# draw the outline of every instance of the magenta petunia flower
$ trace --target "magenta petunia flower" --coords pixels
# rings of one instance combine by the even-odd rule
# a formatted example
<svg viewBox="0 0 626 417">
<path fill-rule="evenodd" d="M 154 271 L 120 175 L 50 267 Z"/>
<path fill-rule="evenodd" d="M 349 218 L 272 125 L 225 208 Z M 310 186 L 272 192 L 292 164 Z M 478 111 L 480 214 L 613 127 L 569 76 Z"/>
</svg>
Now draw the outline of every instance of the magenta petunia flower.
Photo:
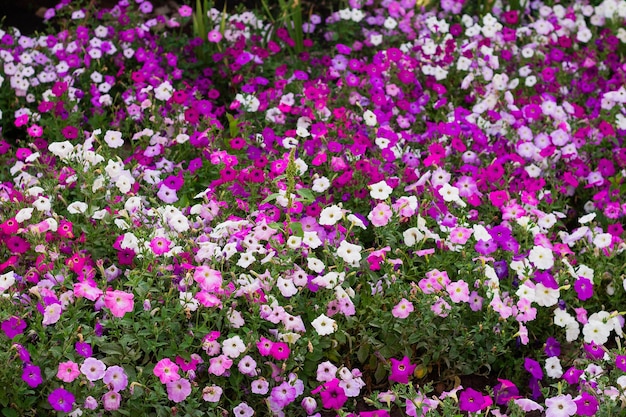
<svg viewBox="0 0 626 417">
<path fill-rule="evenodd" d="M 63 388 L 57 388 L 51 392 L 48 397 L 48 401 L 52 408 L 57 411 L 68 413 L 72 411 L 73 405 L 75 398 L 73 394 Z"/>
<path fill-rule="evenodd" d="M 508 404 L 510 400 L 520 398 L 518 389 L 516 385 L 511 381 L 503 379 L 498 379 L 499 383 L 494 387 L 494 396 L 496 404 L 503 405 Z"/>
<path fill-rule="evenodd" d="M 582 370 L 577 369 L 574 367 L 570 367 L 562 376 L 563 379 L 570 384 L 576 384 L 578 383 L 581 376 L 583 375 L 584 371 Z"/>
<path fill-rule="evenodd" d="M 262 339 L 258 342 L 256 344 L 260 354 L 263 356 L 269 356 L 273 345 L 272 341 L 263 337 L 260 338 Z"/>
<path fill-rule="evenodd" d="M 77 139 L 78 135 L 78 130 L 76 127 L 72 126 L 67 126 L 62 129 L 62 133 L 65 138 L 69 140 Z"/>
<path fill-rule="evenodd" d="M 477 412 L 483 409 L 491 404 L 491 400 L 489 396 L 486 396 L 479 392 L 471 388 L 467 388 L 460 393 L 459 400 L 459 406 L 460 410 L 470 412 Z"/>
<path fill-rule="evenodd" d="M 14 253 L 21 254 L 27 252 L 30 248 L 30 244 L 24 239 L 19 236 L 12 236 L 5 240 L 5 244 L 8 250 Z"/>
<path fill-rule="evenodd" d="M 26 327 L 26 322 L 22 319 L 15 316 L 11 316 L 11 317 L 3 321 L 0 327 L 9 339 L 12 339 L 18 335 L 23 333 Z"/>
<path fill-rule="evenodd" d="M 155 255 L 161 255 L 168 252 L 170 249 L 171 241 L 163 237 L 156 237 L 151 240 L 151 241 L 149 245 Z"/>
<path fill-rule="evenodd" d="M 600 359 L 604 356 L 605 352 L 602 345 L 598 345 L 593 341 L 590 342 L 592 343 L 585 343 L 584 342 L 583 347 L 586 352 L 589 359 Z"/>
<path fill-rule="evenodd" d="M 587 300 L 593 296 L 593 285 L 592 281 L 587 278 L 583 277 L 578 277 L 574 284 L 574 288 L 577 294 L 579 300 L 583 301 Z"/>
<path fill-rule="evenodd" d="M 535 378 L 539 380 L 543 379 L 543 372 L 540 364 L 536 361 L 530 358 L 525 358 L 524 364 L 524 368 Z"/>
<path fill-rule="evenodd" d="M 43 381 L 40 368 L 38 366 L 30 364 L 26 364 L 23 369 L 22 378 L 26 384 L 32 388 L 35 388 L 40 385 Z"/>
<path fill-rule="evenodd" d="M 579 397 L 574 400 L 576 407 L 576 414 L 584 416 L 591 416 L 595 415 L 598 410 L 599 406 L 598 399 L 593 395 L 585 391 L 583 391 Z"/>
<path fill-rule="evenodd" d="M 329 409 L 340 409 L 346 403 L 348 398 L 345 394 L 344 389 L 338 384 L 340 383 L 339 379 L 335 378 L 330 381 L 326 382 L 323 387 L 324 387 L 320 394 L 322 402 L 323 407 Z"/>
<path fill-rule="evenodd" d="M 416 365 L 410 363 L 410 358 L 405 355 L 401 361 L 394 358 L 390 358 L 391 364 L 391 368 L 389 378 L 389 382 L 395 382 L 403 384 L 407 384 L 410 376 L 416 368 Z"/>
<path fill-rule="evenodd" d="M 291 351 L 287 343 L 281 342 L 274 342 L 270 350 L 270 355 L 275 359 L 280 361 L 285 360 L 289 357 Z"/>
</svg>

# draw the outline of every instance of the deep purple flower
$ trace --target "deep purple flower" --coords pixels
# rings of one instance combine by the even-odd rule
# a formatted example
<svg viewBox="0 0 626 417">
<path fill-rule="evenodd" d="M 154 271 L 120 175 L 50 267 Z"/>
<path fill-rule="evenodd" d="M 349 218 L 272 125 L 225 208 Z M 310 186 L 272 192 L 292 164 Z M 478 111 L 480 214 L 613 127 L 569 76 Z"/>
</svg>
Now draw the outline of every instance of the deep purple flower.
<svg viewBox="0 0 626 417">
<path fill-rule="evenodd" d="M 544 351 L 548 357 L 550 357 L 559 356 L 561 352 L 560 345 L 558 341 L 554 338 L 549 336 L 546 342 Z"/>
<path fill-rule="evenodd" d="M 495 262 L 494 263 L 494 269 L 497 276 L 499 280 L 503 280 L 509 277 L 509 272 L 508 265 L 506 260 L 500 260 Z"/>
<path fill-rule="evenodd" d="M 26 327 L 26 322 L 20 318 L 15 316 L 13 316 L 8 319 L 3 321 L 1 325 L 1 329 L 6 335 L 10 339 L 12 339 L 18 335 L 23 333 L 23 332 Z"/>
<path fill-rule="evenodd" d="M 75 400 L 75 398 L 73 394 L 63 388 L 57 388 L 48 395 L 48 401 L 54 410 L 63 412 L 68 413 L 72 411 L 72 406 Z"/>
<path fill-rule="evenodd" d="M 626 355 L 617 355 L 616 358 L 616 367 L 621 370 L 626 372 Z"/>
<path fill-rule="evenodd" d="M 542 393 L 541 392 L 541 388 L 539 384 L 539 380 L 537 378 L 531 377 L 529 381 L 529 387 L 531 391 L 531 398 L 535 400 L 541 397 Z"/>
<path fill-rule="evenodd" d="M 43 381 L 40 368 L 37 365 L 28 364 L 24 366 L 22 378 L 26 383 L 28 385 L 32 388 L 39 386 Z"/>
<path fill-rule="evenodd" d="M 543 372 L 540 364 L 536 361 L 530 358 L 525 358 L 524 364 L 524 368 L 535 378 L 539 380 L 543 379 Z"/>
</svg>

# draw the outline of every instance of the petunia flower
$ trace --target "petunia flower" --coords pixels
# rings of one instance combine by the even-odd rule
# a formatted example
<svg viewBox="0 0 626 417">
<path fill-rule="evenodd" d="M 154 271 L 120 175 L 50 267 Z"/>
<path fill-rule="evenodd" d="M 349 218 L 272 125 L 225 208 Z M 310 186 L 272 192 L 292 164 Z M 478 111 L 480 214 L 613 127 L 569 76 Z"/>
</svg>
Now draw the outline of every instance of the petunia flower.
<svg viewBox="0 0 626 417">
<path fill-rule="evenodd" d="M 72 411 L 73 405 L 75 401 L 75 397 L 72 393 L 68 391 L 63 388 L 57 388 L 48 395 L 48 401 L 50 405 L 54 410 L 66 413 L 70 413 Z"/>
<path fill-rule="evenodd" d="M 410 359 L 408 356 L 404 356 L 402 360 L 398 360 L 394 358 L 390 359 L 391 363 L 391 367 L 390 371 L 389 380 L 391 382 L 396 382 L 402 384 L 407 384 L 410 376 L 411 376 L 417 365 L 410 363 Z"/>
<path fill-rule="evenodd" d="M 573 399 L 571 395 L 567 394 L 568 395 L 561 395 L 554 397 L 546 399 L 545 403 L 546 407 L 545 417 L 566 417 L 573 416 L 577 411 L 577 406 Z"/>
</svg>

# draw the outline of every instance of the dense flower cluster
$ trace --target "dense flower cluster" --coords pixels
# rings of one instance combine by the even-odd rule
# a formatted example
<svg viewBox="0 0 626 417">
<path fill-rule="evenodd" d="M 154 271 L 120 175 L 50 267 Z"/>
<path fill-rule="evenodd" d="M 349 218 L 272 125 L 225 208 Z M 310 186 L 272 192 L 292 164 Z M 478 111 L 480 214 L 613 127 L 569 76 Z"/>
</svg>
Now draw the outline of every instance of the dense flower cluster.
<svg viewBox="0 0 626 417">
<path fill-rule="evenodd" d="M 517 10 L 499 2 L 479 16 L 464 14 L 464 1 L 444 0 L 433 10 L 421 9 L 414 0 L 357 1 L 323 19 L 314 14 L 299 28 L 269 24 L 253 12 L 194 11 L 186 5 L 171 13 L 156 13 L 151 2 L 122 0 L 114 7 L 93 12 L 64 0 L 45 14 L 60 26 L 55 33 L 27 36 L 12 28 L 0 29 L 0 264 L 1 382 L 15 389 L 0 393 L 0 408 L 86 415 L 115 411 L 131 414 L 288 415 L 321 416 L 324 410 L 382 417 L 399 408 L 408 416 L 488 412 L 495 416 L 541 410 L 549 417 L 609 413 L 626 400 L 626 352 L 622 346 L 626 295 L 625 186 L 626 166 L 626 0 L 605 0 L 598 5 L 533 3 Z M 461 386 L 459 377 L 486 371 L 499 376 L 489 392 Z M 189 35 L 205 23 L 206 40 Z M 301 29 L 303 51 L 290 34 Z"/>
</svg>

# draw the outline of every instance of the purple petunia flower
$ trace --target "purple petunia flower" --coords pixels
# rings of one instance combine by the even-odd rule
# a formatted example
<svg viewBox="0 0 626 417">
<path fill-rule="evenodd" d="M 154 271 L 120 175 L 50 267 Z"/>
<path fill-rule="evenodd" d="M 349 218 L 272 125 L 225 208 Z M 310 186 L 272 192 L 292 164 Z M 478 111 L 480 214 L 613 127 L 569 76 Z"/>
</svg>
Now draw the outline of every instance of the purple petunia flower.
<svg viewBox="0 0 626 417">
<path fill-rule="evenodd" d="M 535 378 L 539 380 L 543 379 L 543 372 L 540 364 L 536 361 L 530 358 L 525 358 L 524 364 L 524 368 Z"/>
<path fill-rule="evenodd" d="M 72 411 L 72 406 L 75 400 L 75 398 L 73 394 L 63 388 L 57 388 L 48 395 L 48 401 L 51 406 L 54 410 L 63 412 L 68 413 Z"/>
<path fill-rule="evenodd" d="M 40 385 L 43 381 L 40 368 L 37 365 L 28 364 L 24 366 L 22 378 L 31 388 L 35 388 Z"/>
<path fill-rule="evenodd" d="M 76 342 L 75 347 L 76 352 L 77 354 L 86 358 L 90 357 L 92 354 L 92 349 L 90 345 L 88 343 L 84 342 Z"/>
<path fill-rule="evenodd" d="M 1 325 L 1 329 L 6 335 L 10 339 L 12 339 L 18 335 L 23 333 L 26 327 L 26 322 L 20 318 L 15 316 L 13 316 L 8 319 L 3 321 Z"/>
<path fill-rule="evenodd" d="M 549 336 L 546 342 L 544 351 L 548 357 L 550 357 L 559 356 L 561 352 L 560 345 L 558 341 L 554 338 Z"/>
</svg>

